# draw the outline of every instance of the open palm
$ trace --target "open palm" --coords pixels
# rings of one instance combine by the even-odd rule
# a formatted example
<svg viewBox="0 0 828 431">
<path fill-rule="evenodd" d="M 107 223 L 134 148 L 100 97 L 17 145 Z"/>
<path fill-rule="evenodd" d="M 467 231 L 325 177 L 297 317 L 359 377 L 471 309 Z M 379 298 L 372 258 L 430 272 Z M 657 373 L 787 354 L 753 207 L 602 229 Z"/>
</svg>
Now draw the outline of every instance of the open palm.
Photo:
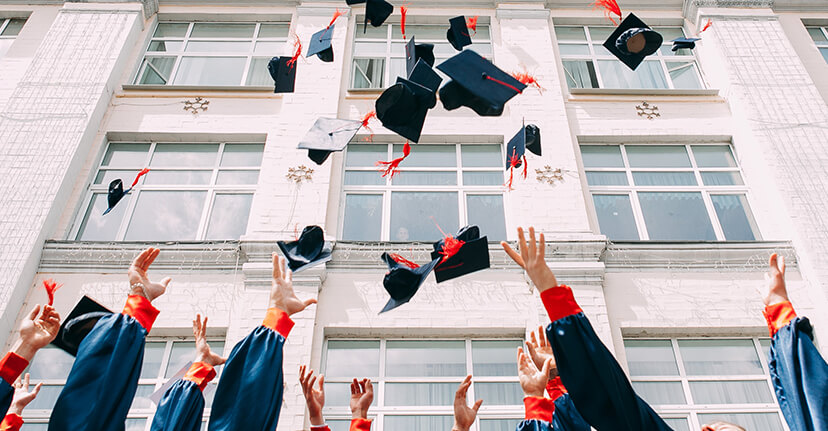
<svg viewBox="0 0 828 431">
<path fill-rule="evenodd" d="M 293 288 L 292 279 L 292 273 L 286 267 L 286 261 L 275 253 L 272 254 L 273 271 L 273 278 L 270 296 L 270 306 L 280 309 L 290 315 L 300 312 L 312 304 L 316 304 L 317 300 L 313 298 L 303 301 L 298 298 Z"/>
<path fill-rule="evenodd" d="M 206 340 L 207 317 L 205 316 L 202 322 L 200 314 L 197 314 L 196 318 L 193 322 L 193 330 L 196 346 L 196 362 L 202 362 L 214 367 L 224 364 L 227 360 L 211 350 Z"/>
<path fill-rule="evenodd" d="M 165 293 L 167 287 L 171 280 L 169 276 L 158 282 L 151 282 L 148 277 L 147 273 L 148 269 L 160 252 L 160 249 L 154 248 L 148 248 L 136 257 L 132 263 L 128 271 L 128 276 L 132 292 L 130 293 L 146 297 L 151 301 Z"/>
<path fill-rule="evenodd" d="M 531 332 L 530 339 L 525 342 L 527 350 L 532 360 L 537 368 L 541 369 L 546 362 L 551 360 L 550 376 L 548 377 L 551 379 L 557 376 L 557 369 L 555 362 L 554 354 L 551 346 L 547 339 L 542 326 L 539 326 L 536 332 Z"/>
<path fill-rule="evenodd" d="M 455 422 L 453 431 L 468 431 L 474 422 L 476 418 L 479 409 L 484 400 L 477 400 L 471 408 L 467 404 L 467 393 L 471 385 L 472 376 L 470 375 L 465 378 L 456 391 L 454 402 L 454 416 Z"/>
<path fill-rule="evenodd" d="M 60 325 L 59 315 L 52 306 L 45 305 L 41 314 L 40 305 L 36 305 L 25 320 L 24 318 L 19 328 L 21 340 L 30 347 L 36 350 L 46 346 L 56 338 Z"/>
<path fill-rule="evenodd" d="M 535 231 L 533 227 L 529 228 L 530 239 L 527 245 L 523 229 L 518 227 L 519 240 L 518 245 L 519 249 L 519 253 L 505 242 L 501 242 L 501 245 L 508 255 L 520 266 L 525 270 L 536 287 L 542 292 L 558 285 L 555 275 L 548 266 L 545 260 L 545 238 L 543 233 L 540 234 L 539 240 L 536 240 Z"/>
<path fill-rule="evenodd" d="M 788 297 L 787 292 L 785 278 L 786 267 L 784 257 L 780 257 L 775 253 L 769 258 L 769 270 L 765 275 L 765 279 L 768 285 L 768 292 L 764 299 L 765 306 L 788 301 Z"/>
<path fill-rule="evenodd" d="M 541 370 L 536 367 L 534 363 L 524 351 L 522 347 L 518 347 L 518 361 L 519 381 L 525 395 L 530 396 L 543 397 L 544 391 L 548 382 L 549 370 L 552 360 L 548 359 L 543 365 Z"/>
</svg>

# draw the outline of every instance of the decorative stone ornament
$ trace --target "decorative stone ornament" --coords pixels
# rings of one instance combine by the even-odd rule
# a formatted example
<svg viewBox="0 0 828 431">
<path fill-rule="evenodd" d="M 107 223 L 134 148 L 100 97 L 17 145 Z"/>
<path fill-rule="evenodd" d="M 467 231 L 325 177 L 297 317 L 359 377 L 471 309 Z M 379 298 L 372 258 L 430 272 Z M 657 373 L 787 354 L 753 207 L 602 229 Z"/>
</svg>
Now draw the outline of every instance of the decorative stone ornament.
<svg viewBox="0 0 828 431">
<path fill-rule="evenodd" d="M 660 117 L 659 109 L 656 105 L 651 105 L 645 101 L 640 105 L 636 106 L 637 115 L 641 117 L 645 117 L 650 120 L 654 119 L 656 117 Z"/>
<path fill-rule="evenodd" d="M 286 176 L 287 179 L 296 183 L 296 184 L 300 184 L 304 181 L 311 181 L 314 171 L 315 170 L 304 165 L 300 165 L 296 167 L 289 167 Z"/>
<path fill-rule="evenodd" d="M 207 110 L 210 103 L 211 102 L 201 97 L 196 97 L 194 101 L 188 100 L 184 101 L 184 105 L 183 109 L 186 111 L 191 111 L 195 115 L 199 113 Z"/>
<path fill-rule="evenodd" d="M 545 183 L 554 186 L 557 182 L 563 183 L 565 180 L 564 175 L 567 171 L 561 168 L 553 168 L 549 165 L 545 165 L 542 169 L 535 169 L 536 175 L 536 180 L 540 183 Z"/>
</svg>

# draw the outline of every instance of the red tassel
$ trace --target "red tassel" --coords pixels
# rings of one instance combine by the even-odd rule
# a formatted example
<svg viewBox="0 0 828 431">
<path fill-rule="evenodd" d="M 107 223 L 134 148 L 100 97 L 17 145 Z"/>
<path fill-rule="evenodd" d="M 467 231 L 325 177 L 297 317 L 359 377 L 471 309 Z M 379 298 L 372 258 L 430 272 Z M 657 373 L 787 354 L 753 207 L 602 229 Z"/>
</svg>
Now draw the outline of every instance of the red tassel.
<svg viewBox="0 0 828 431">
<path fill-rule="evenodd" d="M 337 8 L 329 24 L 326 28 L 326 30 L 330 28 L 338 18 L 344 14 L 345 13 L 341 11 Z"/>
<path fill-rule="evenodd" d="M 467 27 L 473 31 L 475 35 L 476 35 L 479 16 L 475 16 L 473 17 L 467 18 L 467 22 L 466 23 Z"/>
<path fill-rule="evenodd" d="M 390 257 L 396 262 L 406 266 L 412 269 L 420 268 L 419 267 L 419 265 L 413 262 L 406 259 L 400 255 L 395 253 L 389 253 L 389 257 Z"/>
<path fill-rule="evenodd" d="M 450 235 L 447 235 L 441 228 L 433 216 L 430 217 L 439 230 L 443 236 L 443 244 L 442 248 L 438 253 L 444 256 L 441 262 L 437 265 L 441 264 L 459 252 L 459 251 L 466 242 L 457 239 Z"/>
<path fill-rule="evenodd" d="M 520 157 L 516 154 L 516 150 L 513 150 L 513 153 L 509 160 L 510 170 L 510 175 L 509 180 L 506 186 L 509 191 L 513 190 L 513 186 L 514 170 L 520 162 Z M 524 179 L 526 176 L 526 172 L 525 155 L 524 158 Z"/>
<path fill-rule="evenodd" d="M 43 281 L 44 287 L 46 291 L 48 298 L 48 306 L 52 306 L 54 302 L 54 297 L 55 293 L 59 288 L 63 286 L 62 284 L 58 284 L 52 279 L 48 279 Z"/>
<path fill-rule="evenodd" d="M 406 20 L 408 9 L 407 7 L 401 5 L 400 9 L 401 17 L 400 26 L 402 35 L 404 39 L 405 41 L 406 39 L 406 30 L 405 28 L 406 24 Z"/>
<path fill-rule="evenodd" d="M 539 83 L 535 77 L 530 74 L 526 71 L 523 72 L 513 73 L 512 72 L 512 76 L 517 80 L 523 84 L 529 86 L 533 86 L 537 88 L 542 95 L 544 89 Z"/>
<path fill-rule="evenodd" d="M 378 118 L 375 111 L 371 111 L 363 117 L 361 126 L 369 131 L 371 134 L 363 139 L 365 141 L 372 141 L 374 134 L 373 130 L 368 125 L 370 120 Z"/>
<path fill-rule="evenodd" d="M 618 24 L 612 16 L 613 15 L 617 15 L 620 19 L 622 16 L 621 10 L 616 0 L 597 0 L 591 5 L 596 9 L 604 9 L 605 16 L 614 24 Z"/>
<path fill-rule="evenodd" d="M 510 175 L 508 183 L 506 185 L 508 191 L 514 190 L 513 189 L 512 185 L 513 183 L 513 179 L 514 167 L 510 167 Z"/>
<path fill-rule="evenodd" d="M 132 187 L 133 187 L 137 184 L 141 177 L 147 174 L 151 170 L 148 168 L 144 168 L 138 173 L 131 186 Z"/>
<path fill-rule="evenodd" d="M 700 32 L 701 33 L 702 33 L 709 29 L 712 25 L 713 24 L 711 19 L 708 19 L 707 23 L 705 25 Z"/>
<path fill-rule="evenodd" d="M 528 164 L 525 154 L 523 157 L 523 172 L 522 174 L 524 179 L 527 179 L 528 173 Z"/>
<path fill-rule="evenodd" d="M 486 74 L 485 78 L 507 87 L 513 90 L 517 93 L 522 93 L 522 90 L 521 90 L 514 86 L 510 84 L 492 77 Z"/>
<path fill-rule="evenodd" d="M 297 61 L 301 54 L 302 49 L 302 45 L 301 41 L 298 36 L 299 35 L 294 34 L 295 39 L 294 44 L 295 52 L 291 59 L 286 62 L 287 65 L 292 68 L 295 67 Z"/>
<path fill-rule="evenodd" d="M 404 146 L 403 151 L 403 156 L 398 158 L 391 161 L 377 161 L 375 166 L 385 166 L 384 171 L 382 177 L 390 176 L 391 179 L 398 173 L 398 169 L 399 165 L 406 157 L 410 155 L 411 149 L 409 142 L 407 141 Z"/>
</svg>

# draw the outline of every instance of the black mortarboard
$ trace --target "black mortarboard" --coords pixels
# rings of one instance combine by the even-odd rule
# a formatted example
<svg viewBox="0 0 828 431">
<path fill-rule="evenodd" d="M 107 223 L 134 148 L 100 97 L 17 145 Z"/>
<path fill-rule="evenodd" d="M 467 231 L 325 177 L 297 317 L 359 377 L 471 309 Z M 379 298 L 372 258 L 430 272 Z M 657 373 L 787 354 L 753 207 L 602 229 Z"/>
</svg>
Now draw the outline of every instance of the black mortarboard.
<svg viewBox="0 0 828 431">
<path fill-rule="evenodd" d="M 498 116 L 502 114 L 505 103 L 525 89 L 526 85 L 522 83 L 507 73 L 498 68 L 488 60 L 471 50 L 464 50 L 440 64 L 436 67 L 453 79 L 440 89 L 440 98 L 445 109 L 452 110 L 462 106 L 467 106 L 482 116 Z"/>
<path fill-rule="evenodd" d="M 318 226 L 308 226 L 303 229 L 302 233 L 298 239 L 292 242 L 278 241 L 277 244 L 285 257 L 291 270 L 295 273 L 319 264 L 330 261 L 332 257 L 332 248 L 330 244 L 325 242 L 323 229 Z"/>
<path fill-rule="evenodd" d="M 459 16 L 449 19 L 450 27 L 447 33 L 447 38 L 449 42 L 456 50 L 461 51 L 464 47 L 472 44 L 470 34 L 465 16 Z"/>
<path fill-rule="evenodd" d="M 464 242 L 454 254 L 443 261 L 445 255 L 440 252 L 445 250 L 446 240 L 441 240 L 433 244 L 434 250 L 430 256 L 434 259 L 441 259 L 440 263 L 435 267 L 435 276 L 438 283 L 449 280 L 490 267 L 490 262 L 487 236 L 480 237 L 479 227 L 473 225 L 462 228 L 454 238 Z"/>
<path fill-rule="evenodd" d="M 313 35 L 310 41 L 306 57 L 317 55 L 319 59 L 325 62 L 334 62 L 334 53 L 332 45 L 332 39 L 334 31 L 334 24 L 332 24 L 327 28 L 323 29 Z"/>
<path fill-rule="evenodd" d="M 103 214 L 104 215 L 108 214 L 123 198 L 125 196 L 130 193 L 132 189 L 138 182 L 141 177 L 149 172 L 149 169 L 145 168 L 139 172 L 132 184 L 131 188 L 124 191 L 122 179 L 116 179 L 110 182 L 108 189 L 108 207 Z"/>
<path fill-rule="evenodd" d="M 384 276 L 383 285 L 385 289 L 391 297 L 380 313 L 380 314 L 394 309 L 410 301 L 433 269 L 439 263 L 440 259 L 435 259 L 427 264 L 413 268 L 409 265 L 415 265 L 395 254 L 383 253 L 381 258 L 389 266 L 389 272 Z"/>
<path fill-rule="evenodd" d="M 436 97 L 434 92 L 424 86 L 398 76 L 396 84 L 386 89 L 376 101 L 375 105 L 377 117 L 386 128 L 413 142 L 418 142 L 423 128 L 427 111 L 436 105 Z"/>
<path fill-rule="evenodd" d="M 424 86 L 436 94 L 443 79 L 430 65 L 428 65 L 424 59 L 420 59 L 408 76 L 408 80 Z"/>
<path fill-rule="evenodd" d="M 541 138 L 540 131 L 539 127 L 533 124 L 524 126 L 526 136 L 525 145 L 526 150 L 527 150 L 538 156 L 542 156 Z"/>
<path fill-rule="evenodd" d="M 275 88 L 274 93 L 290 93 L 294 92 L 297 63 L 296 61 L 291 62 L 291 57 L 287 56 L 283 56 L 281 57 L 273 57 L 268 64 L 268 69 L 271 76 L 275 82 Z"/>
<path fill-rule="evenodd" d="M 435 58 L 433 51 L 435 45 L 426 43 L 422 44 L 417 44 L 415 41 L 415 37 L 412 37 L 406 45 L 406 72 L 407 76 L 410 76 L 419 59 L 423 60 L 430 66 L 434 66 Z"/>
<path fill-rule="evenodd" d="M 365 19 L 364 26 L 364 33 L 368 23 L 370 22 L 372 26 L 377 27 L 381 26 L 385 21 L 393 12 L 393 5 L 384 0 L 346 0 L 346 4 L 350 5 L 366 3 Z"/>
<path fill-rule="evenodd" d="M 525 154 L 527 138 L 527 127 L 522 127 L 512 139 L 507 143 L 506 160 L 506 168 L 508 169 L 512 167 L 519 168 L 522 164 L 521 158 L 523 158 Z M 513 163 L 516 157 L 516 161 Z"/>
<path fill-rule="evenodd" d="M 631 12 L 612 33 L 603 45 L 608 50 L 631 69 L 635 70 L 645 57 L 654 53 L 658 50 L 663 42 L 663 37 L 658 33 L 653 30 Z"/>
<path fill-rule="evenodd" d="M 694 49 L 696 45 L 695 42 L 701 40 L 700 38 L 690 38 L 683 37 L 672 40 L 672 51 L 675 52 L 681 49 L 690 49 L 690 50 Z"/>
<path fill-rule="evenodd" d="M 323 164 L 332 152 L 342 151 L 358 132 L 362 126 L 362 122 L 355 120 L 346 120 L 322 117 L 317 119 L 313 126 L 299 143 L 297 149 L 307 149 L 309 158 L 319 165 Z"/>
<path fill-rule="evenodd" d="M 112 311 L 101 305 L 87 296 L 83 296 L 69 314 L 64 320 L 60 328 L 56 337 L 52 342 L 55 346 L 65 351 L 73 356 L 77 354 L 79 346 L 83 340 L 95 326 L 99 319 L 112 314 Z"/>
</svg>

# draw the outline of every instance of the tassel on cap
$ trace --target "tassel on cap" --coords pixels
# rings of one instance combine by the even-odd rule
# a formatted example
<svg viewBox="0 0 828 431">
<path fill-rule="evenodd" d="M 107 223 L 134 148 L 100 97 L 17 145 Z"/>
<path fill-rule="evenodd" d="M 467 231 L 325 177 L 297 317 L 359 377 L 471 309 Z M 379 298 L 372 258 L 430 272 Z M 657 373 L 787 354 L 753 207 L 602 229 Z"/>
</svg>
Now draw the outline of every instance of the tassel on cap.
<svg viewBox="0 0 828 431">
<path fill-rule="evenodd" d="M 523 84 L 527 86 L 533 86 L 537 88 L 542 95 L 544 89 L 539 83 L 535 77 L 526 71 L 522 72 L 514 73 L 511 75 L 517 80 Z"/>
<path fill-rule="evenodd" d="M 459 240 L 450 235 L 447 235 L 441 228 L 432 215 L 431 218 L 434 223 L 443 236 L 443 245 L 439 252 L 443 257 L 438 266 L 443 263 L 450 258 L 458 253 L 461 248 L 465 245 L 465 241 Z"/>
<path fill-rule="evenodd" d="M 400 25 L 402 35 L 405 41 L 407 39 L 406 36 L 406 20 L 408 9 L 406 6 L 401 6 L 400 9 L 401 16 Z"/>
<path fill-rule="evenodd" d="M 419 267 L 420 265 L 406 259 L 400 255 L 395 253 L 389 253 L 388 255 L 396 262 L 400 264 L 404 265 L 412 269 L 420 268 Z"/>
<path fill-rule="evenodd" d="M 371 111 L 365 115 L 362 120 L 361 127 L 367 129 L 370 133 L 370 135 L 364 138 L 364 141 L 373 141 L 374 131 L 370 128 L 369 123 L 372 119 L 377 119 L 376 111 Z"/>
<path fill-rule="evenodd" d="M 52 306 L 54 302 L 54 297 L 55 293 L 63 284 L 58 284 L 52 279 L 43 280 L 43 284 L 47 294 L 48 298 L 48 306 Z"/>
<path fill-rule="evenodd" d="M 151 170 L 148 168 L 144 168 L 138 173 L 131 186 L 132 187 L 133 187 L 137 184 L 141 177 L 147 174 Z"/>
<path fill-rule="evenodd" d="M 702 33 L 709 29 L 712 25 L 713 24 L 711 19 L 708 19 L 707 22 L 700 32 L 701 33 Z"/>
<path fill-rule="evenodd" d="M 513 153 L 509 160 L 510 168 L 510 175 L 509 180 L 506 186 L 509 191 L 513 190 L 513 186 L 514 170 L 520 162 L 520 158 L 514 150 Z M 526 170 L 524 167 L 524 173 Z M 525 162 L 524 165 L 525 168 Z M 525 160 L 525 155 L 524 158 Z"/>
<path fill-rule="evenodd" d="M 337 8 L 335 12 L 332 17 L 332 18 L 330 22 L 326 28 L 326 30 L 330 28 L 340 16 L 344 15 L 344 12 L 341 11 Z"/>
<path fill-rule="evenodd" d="M 404 159 L 410 155 L 411 149 L 410 145 L 407 140 L 403 149 L 403 156 L 395 159 L 391 161 L 377 161 L 375 166 L 384 166 L 384 172 L 382 176 L 383 177 L 390 175 L 390 178 L 392 178 L 398 173 L 398 169 L 399 165 Z"/>
<path fill-rule="evenodd" d="M 614 24 L 616 25 L 618 24 L 612 15 L 616 15 L 620 18 L 622 18 L 622 13 L 620 8 L 616 0 L 597 0 L 591 5 L 596 9 L 603 9 L 606 17 Z"/>
<path fill-rule="evenodd" d="M 287 66 L 291 67 L 291 68 L 295 67 L 297 61 L 301 54 L 302 49 L 302 45 L 301 41 L 298 36 L 299 35 L 294 34 L 294 39 L 295 37 L 294 44 L 295 52 L 291 59 L 286 62 Z"/>
<path fill-rule="evenodd" d="M 474 17 L 467 18 L 467 20 L 466 24 L 469 29 L 473 31 L 475 35 L 476 35 L 479 16 L 472 16 Z"/>
</svg>

